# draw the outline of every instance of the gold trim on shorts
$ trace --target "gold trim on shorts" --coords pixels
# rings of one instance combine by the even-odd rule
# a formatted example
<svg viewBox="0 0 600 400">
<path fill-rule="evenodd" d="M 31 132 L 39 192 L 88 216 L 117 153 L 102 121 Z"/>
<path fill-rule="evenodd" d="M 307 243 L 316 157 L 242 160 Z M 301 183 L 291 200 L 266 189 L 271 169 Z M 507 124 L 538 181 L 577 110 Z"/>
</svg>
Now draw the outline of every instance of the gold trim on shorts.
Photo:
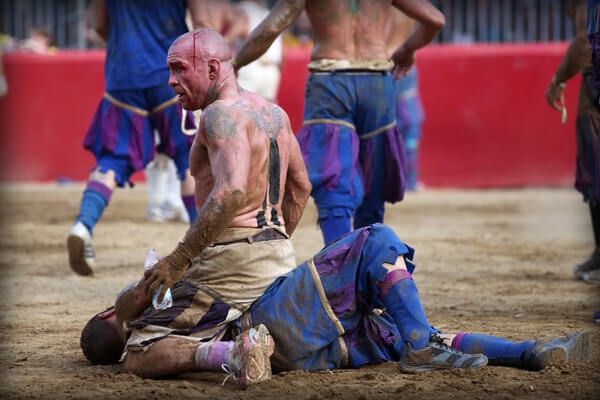
<svg viewBox="0 0 600 400">
<path fill-rule="evenodd" d="M 107 92 L 104 92 L 103 97 L 112 103 L 120 107 L 130 111 L 136 114 L 146 117 L 152 113 L 156 113 L 177 102 L 177 96 L 162 103 L 158 106 L 152 109 L 150 112 L 146 110 L 133 106 L 116 99 Z"/>
<path fill-rule="evenodd" d="M 317 119 L 312 119 L 303 121 L 303 125 L 324 124 L 332 124 L 345 126 L 356 131 L 355 125 L 343 120 L 330 119 L 324 118 Z M 360 140 L 369 138 L 395 126 L 396 126 L 396 120 L 390 123 L 373 131 L 364 134 L 358 135 Z"/>
<path fill-rule="evenodd" d="M 347 367 L 349 358 L 347 347 L 342 337 L 346 333 L 341 323 L 335 314 L 327 298 L 315 265 L 313 259 L 308 260 L 308 261 L 308 266 L 310 271 L 316 288 L 325 311 L 333 323 L 339 335 L 338 340 L 342 354 L 342 368 Z"/>
</svg>

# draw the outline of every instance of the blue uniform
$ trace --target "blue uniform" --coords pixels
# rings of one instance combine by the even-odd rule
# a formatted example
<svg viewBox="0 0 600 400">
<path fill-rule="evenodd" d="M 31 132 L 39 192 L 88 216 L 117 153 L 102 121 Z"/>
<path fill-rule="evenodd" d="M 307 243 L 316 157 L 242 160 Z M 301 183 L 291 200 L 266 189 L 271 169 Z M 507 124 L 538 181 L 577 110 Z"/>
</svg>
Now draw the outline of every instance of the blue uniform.
<svg viewBox="0 0 600 400">
<path fill-rule="evenodd" d="M 393 77 L 388 71 L 343 70 L 327 72 L 311 72 L 306 84 L 305 105 L 302 130 L 297 135 L 312 185 L 312 195 L 318 208 L 320 222 L 333 215 L 349 219 L 354 216 L 354 227 L 356 228 L 383 221 L 384 201 L 393 202 L 402 200 L 406 184 L 405 173 L 405 153 L 404 144 L 396 122 Z M 328 237 L 324 229 L 325 243 L 329 242 L 336 237 Z"/>
<path fill-rule="evenodd" d="M 378 283 L 383 282 L 389 271 L 383 267 L 383 263 L 394 264 L 399 256 L 404 256 L 410 273 L 415 269 L 411 261 L 415 251 L 403 243 L 389 227 L 378 224 L 369 227 L 353 231 L 327 246 L 311 259 L 301 264 L 288 274 L 277 279 L 255 303 L 251 308 L 251 321 L 253 325 L 262 323 L 267 326 L 276 343 L 275 352 L 270 359 L 275 371 L 298 369 L 305 370 L 317 370 L 358 367 L 362 365 L 398 359 L 405 341 L 389 314 L 374 312 L 386 308 L 382 301 L 382 288 Z"/>
<path fill-rule="evenodd" d="M 406 149 L 407 167 L 406 171 L 407 189 L 412 190 L 416 189 L 418 181 L 418 156 L 419 144 L 421 136 L 421 127 L 424 117 L 424 113 L 418 89 L 418 75 L 416 66 L 409 71 L 408 75 L 395 80 L 394 83 L 396 102 L 396 109 L 397 123 L 402 135 Z"/>
<path fill-rule="evenodd" d="M 153 159 L 156 151 L 164 153 L 174 159 L 180 178 L 184 177 L 189 165 L 189 150 L 193 137 L 184 135 L 181 129 L 182 108 L 168 85 L 169 72 L 166 63 L 166 56 L 170 45 L 179 36 L 188 31 L 185 21 L 186 7 L 184 0 L 123 1 L 117 0 L 106 0 L 109 25 L 105 68 L 105 92 L 94 116 L 84 141 L 84 146 L 95 154 L 98 169 L 115 171 L 118 185 L 123 186 L 134 172 L 141 170 Z M 161 144 L 156 148 L 154 130 L 157 130 Z M 191 128 L 194 124 L 190 113 L 186 126 Z"/>
</svg>

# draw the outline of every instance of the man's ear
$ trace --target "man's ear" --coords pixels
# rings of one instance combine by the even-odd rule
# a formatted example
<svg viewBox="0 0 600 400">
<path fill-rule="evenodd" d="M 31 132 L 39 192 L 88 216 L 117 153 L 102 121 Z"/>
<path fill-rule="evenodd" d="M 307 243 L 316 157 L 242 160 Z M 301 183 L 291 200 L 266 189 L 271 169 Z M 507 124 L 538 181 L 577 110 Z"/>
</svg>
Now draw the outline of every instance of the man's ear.
<svg viewBox="0 0 600 400">
<path fill-rule="evenodd" d="M 209 78 L 212 80 L 216 79 L 219 74 L 220 68 L 220 62 L 218 59 L 214 58 L 215 59 L 210 59 L 208 62 L 208 68 Z"/>
<path fill-rule="evenodd" d="M 113 305 L 112 307 L 111 307 L 105 311 L 98 314 L 98 317 L 103 320 L 104 319 L 110 318 L 112 316 L 116 313 L 115 308 Z"/>
</svg>

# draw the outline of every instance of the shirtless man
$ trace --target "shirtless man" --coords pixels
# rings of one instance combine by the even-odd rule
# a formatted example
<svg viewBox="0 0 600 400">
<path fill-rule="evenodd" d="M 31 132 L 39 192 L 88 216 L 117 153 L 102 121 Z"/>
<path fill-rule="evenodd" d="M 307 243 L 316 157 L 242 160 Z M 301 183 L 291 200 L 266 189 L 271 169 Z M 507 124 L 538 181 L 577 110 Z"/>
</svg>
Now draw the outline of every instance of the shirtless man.
<svg viewBox="0 0 600 400">
<path fill-rule="evenodd" d="M 325 243 L 329 243 L 352 229 L 383 221 L 384 203 L 400 201 L 403 197 L 406 183 L 404 145 L 396 121 L 392 69 L 396 77 L 406 74 L 413 65 L 415 51 L 431 42 L 445 24 L 444 15 L 426 0 L 279 0 L 267 17 L 249 36 L 234 58 L 234 65 L 237 70 L 261 56 L 278 36 L 305 10 L 313 28 L 314 44 L 309 65 L 310 75 L 307 82 L 303 127 L 297 135 L 313 188 L 311 193 L 318 208 L 320 225 Z M 418 22 L 415 31 L 390 55 L 387 48 L 385 25 L 393 5 Z"/>
<path fill-rule="evenodd" d="M 195 182 L 195 198 L 198 216 L 174 250 L 148 271 L 139 285 L 149 297 L 161 286 L 159 302 L 168 288 L 179 282 L 173 289 L 174 304 L 171 308 L 143 314 L 143 321 L 136 329 L 128 344 L 127 364 L 134 371 L 152 359 L 152 352 L 132 351 L 135 344 L 166 335 L 184 326 L 190 319 L 201 321 L 195 327 L 195 336 L 207 340 L 217 340 L 226 335 L 229 322 L 239 318 L 276 277 L 287 273 L 296 266 L 293 247 L 289 238 L 296 227 L 309 195 L 310 186 L 298 144 L 291 129 L 289 119 L 282 109 L 257 95 L 240 89 L 231 64 L 231 54 L 227 42 L 214 30 L 201 29 L 182 35 L 174 41 L 168 52 L 167 61 L 170 72 L 169 83 L 185 110 L 203 110 L 198 131 L 190 151 L 190 170 Z M 124 306 L 117 308 L 119 321 L 128 321 L 144 309 L 125 295 Z M 263 329 L 253 330 L 266 344 L 267 332 Z M 185 298 L 178 302 L 180 289 L 186 292 Z M 162 326 L 154 325 L 156 321 L 167 322 Z"/>
</svg>

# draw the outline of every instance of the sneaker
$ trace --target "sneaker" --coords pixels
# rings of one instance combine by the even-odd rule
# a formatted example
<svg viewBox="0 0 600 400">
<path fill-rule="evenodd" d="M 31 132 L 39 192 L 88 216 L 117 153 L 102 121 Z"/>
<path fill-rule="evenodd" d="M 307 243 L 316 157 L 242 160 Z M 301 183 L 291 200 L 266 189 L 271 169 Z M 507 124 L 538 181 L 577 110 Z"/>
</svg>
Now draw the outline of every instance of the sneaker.
<svg viewBox="0 0 600 400">
<path fill-rule="evenodd" d="M 596 269 L 585 273 L 582 278 L 584 282 L 592 284 L 600 284 L 600 269 Z"/>
<path fill-rule="evenodd" d="M 93 269 L 95 261 L 95 257 L 93 248 L 91 235 L 87 227 L 80 222 L 77 222 L 70 230 L 67 240 L 67 244 L 70 266 L 73 271 L 80 275 L 89 275 L 93 274 Z"/>
<path fill-rule="evenodd" d="M 534 371 L 540 370 L 550 365 L 568 362 L 583 362 L 587 361 L 590 344 L 590 334 L 587 332 L 578 332 L 573 334 L 555 339 L 545 342 L 538 341 L 532 350 L 526 351 L 523 355 L 524 368 Z"/>
<path fill-rule="evenodd" d="M 600 252 L 596 251 L 586 260 L 582 263 L 575 266 L 573 270 L 574 276 L 575 274 L 576 279 L 583 279 L 585 274 L 593 270 L 600 270 Z"/>
<path fill-rule="evenodd" d="M 400 360 L 396 363 L 401 371 L 407 373 L 420 373 L 436 369 L 452 369 L 456 368 L 471 369 L 475 369 L 487 365 L 488 361 L 487 357 L 482 354 L 465 354 L 443 343 L 442 339 L 437 335 L 432 335 L 428 346 L 416 351 L 408 341 L 403 348 Z"/>
<path fill-rule="evenodd" d="M 595 323 L 600 324 L 600 309 L 599 311 L 595 312 L 593 316 L 593 319 Z"/>
<path fill-rule="evenodd" d="M 230 364 L 222 367 L 231 374 L 226 379 L 231 377 L 239 384 L 245 386 L 271 379 L 272 375 L 270 357 L 274 351 L 274 342 L 268 330 L 265 325 L 261 324 L 256 327 L 242 332 L 236 339 L 233 349 Z"/>
</svg>

